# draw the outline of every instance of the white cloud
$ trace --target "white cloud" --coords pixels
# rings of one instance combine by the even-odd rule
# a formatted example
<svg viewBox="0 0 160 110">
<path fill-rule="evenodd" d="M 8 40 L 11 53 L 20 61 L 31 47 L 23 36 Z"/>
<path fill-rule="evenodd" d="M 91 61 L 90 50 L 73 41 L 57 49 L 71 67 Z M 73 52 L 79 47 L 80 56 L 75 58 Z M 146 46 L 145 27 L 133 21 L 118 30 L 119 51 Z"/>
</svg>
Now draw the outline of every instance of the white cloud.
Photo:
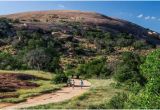
<svg viewBox="0 0 160 110">
<path fill-rule="evenodd" d="M 149 20 L 151 17 L 150 16 L 146 16 L 145 19 L 145 20 Z"/>
<path fill-rule="evenodd" d="M 141 18 L 143 17 L 143 14 L 141 14 L 136 17 Z"/>
<path fill-rule="evenodd" d="M 154 20 L 157 18 L 153 16 L 152 15 L 151 19 Z"/>
<path fill-rule="evenodd" d="M 61 4 L 56 5 L 59 7 L 57 8 L 65 8 L 65 6 Z"/>
<path fill-rule="evenodd" d="M 141 18 L 147 20 L 155 20 L 160 21 L 160 18 L 155 17 L 157 16 L 150 16 L 152 15 L 145 16 L 144 14 L 140 14 L 136 17 L 139 18 Z"/>
</svg>

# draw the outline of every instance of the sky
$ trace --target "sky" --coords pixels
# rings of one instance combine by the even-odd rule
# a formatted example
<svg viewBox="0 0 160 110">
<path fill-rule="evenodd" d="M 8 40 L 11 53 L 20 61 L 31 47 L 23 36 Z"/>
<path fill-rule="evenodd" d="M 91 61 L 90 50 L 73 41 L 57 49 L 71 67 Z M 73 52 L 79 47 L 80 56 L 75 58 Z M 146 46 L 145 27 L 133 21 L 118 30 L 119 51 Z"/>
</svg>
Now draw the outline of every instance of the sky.
<svg viewBox="0 0 160 110">
<path fill-rule="evenodd" d="M 75 10 L 88 11 L 92 11 L 103 14 L 107 16 L 123 19 L 140 25 L 146 28 L 147 28 L 151 29 L 160 33 L 160 1 L 153 1 L 155 2 L 149 1 L 124 1 L 123 2 L 117 1 L 72 1 L 58 1 L 60 2 L 54 1 L 10 1 L 0 1 L 0 15 L 10 14 L 14 13 L 30 11 L 50 10 Z"/>
</svg>

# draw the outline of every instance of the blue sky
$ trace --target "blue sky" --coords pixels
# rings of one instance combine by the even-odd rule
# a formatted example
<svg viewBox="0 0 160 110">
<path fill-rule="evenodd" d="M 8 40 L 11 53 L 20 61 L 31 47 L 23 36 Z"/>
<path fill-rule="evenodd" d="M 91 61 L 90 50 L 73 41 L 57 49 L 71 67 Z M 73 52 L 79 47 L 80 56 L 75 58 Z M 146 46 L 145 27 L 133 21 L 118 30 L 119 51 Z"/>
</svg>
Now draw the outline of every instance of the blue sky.
<svg viewBox="0 0 160 110">
<path fill-rule="evenodd" d="M 70 10 L 77 10 L 88 11 L 92 11 L 104 14 L 108 16 L 124 19 L 135 23 L 150 29 L 160 32 L 160 0 L 159 2 L 143 1 L 140 2 L 136 1 L 132 2 L 126 1 L 121 2 L 119 1 L 95 1 L 82 1 L 84 2 L 77 1 L 79 2 L 71 1 L 66 2 L 62 1 L 57 2 L 55 1 L 34 1 L 22 2 L 18 1 L 10 2 L 2 2 L 1 0 L 0 5 L 0 13 L 1 15 L 27 11 L 46 10 Z"/>
</svg>

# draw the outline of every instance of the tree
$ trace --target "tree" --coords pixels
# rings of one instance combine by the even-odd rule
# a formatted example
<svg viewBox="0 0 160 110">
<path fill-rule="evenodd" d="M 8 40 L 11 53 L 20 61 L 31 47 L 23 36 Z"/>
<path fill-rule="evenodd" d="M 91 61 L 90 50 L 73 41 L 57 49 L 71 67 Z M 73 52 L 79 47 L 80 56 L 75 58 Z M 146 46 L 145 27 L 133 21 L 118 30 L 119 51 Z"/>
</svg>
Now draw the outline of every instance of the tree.
<svg viewBox="0 0 160 110">
<path fill-rule="evenodd" d="M 109 76 L 111 72 L 110 71 L 107 65 L 106 58 L 101 57 L 103 58 L 98 58 L 91 61 L 85 64 L 82 64 L 78 67 L 77 74 L 82 75 L 84 75 L 86 77 L 94 77 L 94 76 L 103 78 Z"/>
<path fill-rule="evenodd" d="M 160 57 L 159 59 L 160 53 L 160 49 L 157 49 L 157 50 L 153 52 L 147 56 L 144 64 L 142 64 L 140 68 L 141 68 L 141 71 L 144 76 L 149 80 L 155 76 L 156 75 L 157 77 L 157 74 L 160 75 L 160 71 L 159 73 L 160 69 Z"/>
<path fill-rule="evenodd" d="M 12 36 L 12 31 L 11 27 L 13 27 L 9 24 L 10 22 L 10 20 L 5 18 L 0 18 L 0 34 L 1 38 L 4 37 Z"/>
<path fill-rule="evenodd" d="M 48 49 L 41 48 L 37 48 L 37 49 L 32 50 L 27 53 L 25 57 L 25 62 L 27 63 L 28 67 L 32 69 L 45 70 L 50 71 L 54 71 L 59 68 L 59 57 L 51 52 L 54 52 L 52 51 L 48 51 Z"/>
<path fill-rule="evenodd" d="M 157 49 L 157 50 L 148 55 L 147 56 L 145 61 L 144 64 L 141 65 L 141 68 L 140 68 L 143 75 L 147 80 L 147 83 L 143 89 L 137 94 L 130 94 L 129 98 L 125 105 L 125 108 L 135 108 L 152 109 L 159 109 L 160 107 L 160 49 Z"/>
<path fill-rule="evenodd" d="M 37 49 L 33 50 L 27 53 L 26 58 L 26 62 L 28 62 L 28 66 L 32 69 L 37 69 L 40 70 L 38 69 L 43 69 L 47 66 L 51 59 L 50 56 L 49 56 L 46 54 L 44 49 Z"/>
<path fill-rule="evenodd" d="M 143 85 L 144 85 L 145 81 L 146 82 L 144 77 L 140 74 L 139 67 L 141 63 L 141 61 L 140 57 L 136 54 L 129 52 L 124 52 L 121 57 L 122 60 L 118 65 L 115 71 L 115 75 L 114 75 L 116 80 L 118 80 L 120 82 L 128 82 L 130 83 L 137 82 Z"/>
<path fill-rule="evenodd" d="M 20 63 L 18 59 L 16 59 L 16 57 L 8 53 L 4 52 L 0 52 L 0 69 L 5 69 L 9 70 L 13 69 L 17 69 L 21 68 L 21 67 Z"/>
<path fill-rule="evenodd" d="M 145 40 L 138 40 L 134 42 L 133 45 L 134 49 L 148 49 L 154 46 L 151 45 L 146 43 L 148 42 L 145 41 Z"/>
<path fill-rule="evenodd" d="M 123 33 L 121 33 L 117 35 L 116 42 L 117 40 L 116 44 L 120 47 L 124 47 L 132 45 L 132 44 L 134 41 L 135 40 L 133 36 Z"/>
</svg>

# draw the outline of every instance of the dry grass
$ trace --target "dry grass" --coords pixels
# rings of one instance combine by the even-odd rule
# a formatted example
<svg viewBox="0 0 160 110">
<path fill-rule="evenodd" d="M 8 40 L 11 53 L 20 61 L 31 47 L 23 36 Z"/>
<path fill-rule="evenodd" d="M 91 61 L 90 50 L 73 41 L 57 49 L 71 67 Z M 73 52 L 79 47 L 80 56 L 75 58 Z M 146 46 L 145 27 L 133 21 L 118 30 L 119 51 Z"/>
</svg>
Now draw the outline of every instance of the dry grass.
<svg viewBox="0 0 160 110">
<path fill-rule="evenodd" d="M 0 49 L 0 51 L 7 52 L 5 53 L 15 54 L 16 52 L 16 50 L 11 46 L 13 45 L 4 45 L 6 46 L 1 46 Z"/>
<path fill-rule="evenodd" d="M 31 75 L 33 75 L 40 78 L 45 79 L 51 79 L 54 74 L 53 74 L 49 72 L 40 71 L 32 70 L 22 70 L 14 71 L 4 70 L 0 70 L 0 74 L 3 73 L 15 73 L 19 74 L 23 73 L 26 74 L 24 73 Z"/>
</svg>

